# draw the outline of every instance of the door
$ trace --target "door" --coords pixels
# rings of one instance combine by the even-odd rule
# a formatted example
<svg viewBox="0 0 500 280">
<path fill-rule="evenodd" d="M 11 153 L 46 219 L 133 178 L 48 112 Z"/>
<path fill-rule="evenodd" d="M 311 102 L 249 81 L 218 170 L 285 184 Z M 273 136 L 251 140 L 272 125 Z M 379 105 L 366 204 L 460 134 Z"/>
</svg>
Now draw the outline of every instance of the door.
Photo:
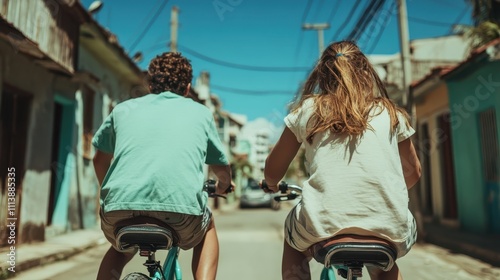
<svg viewBox="0 0 500 280">
<path fill-rule="evenodd" d="M 0 180 L 1 194 L 0 205 L 1 209 L 8 209 L 9 211 L 0 211 L 0 220 L 6 221 L 10 218 L 15 218 L 16 225 L 20 224 L 20 211 L 22 188 L 22 181 L 25 171 L 25 161 L 29 119 L 32 99 L 30 94 L 25 93 L 4 85 L 4 91 L 2 92 L 0 108 Z M 7 246 L 7 236 L 9 233 L 5 222 L 0 224 L 0 246 Z M 12 171 L 14 167 L 15 189 L 8 188 L 7 183 L 8 170 Z M 15 197 L 15 201 L 9 200 L 9 198 Z M 17 231 L 14 236 L 18 236 Z"/>
<path fill-rule="evenodd" d="M 443 192 L 444 202 L 443 200 L 444 210 L 443 217 L 449 219 L 457 219 L 458 217 L 456 193 L 455 179 L 453 159 L 452 143 L 452 139 L 450 123 L 450 113 L 446 113 L 439 116 L 437 120 L 441 134 L 440 135 L 439 147 L 441 166 L 443 188 Z"/>
<path fill-rule="evenodd" d="M 489 217 L 490 229 L 496 233 L 500 233 L 500 197 L 498 161 L 499 160 L 498 137 L 498 130 L 496 122 L 496 114 L 495 109 L 489 109 L 479 113 L 479 128 L 481 145 L 482 159 L 483 180 L 485 183 L 486 195 L 485 199 Z"/>
<path fill-rule="evenodd" d="M 74 128 L 74 103 L 56 96 L 54 104 L 53 130 L 52 139 L 51 172 L 51 185 L 49 197 L 49 205 L 47 221 L 47 225 L 56 225 L 65 227 L 68 220 L 69 196 L 70 181 L 73 167 L 72 160 L 68 160 L 71 157 Z"/>
</svg>

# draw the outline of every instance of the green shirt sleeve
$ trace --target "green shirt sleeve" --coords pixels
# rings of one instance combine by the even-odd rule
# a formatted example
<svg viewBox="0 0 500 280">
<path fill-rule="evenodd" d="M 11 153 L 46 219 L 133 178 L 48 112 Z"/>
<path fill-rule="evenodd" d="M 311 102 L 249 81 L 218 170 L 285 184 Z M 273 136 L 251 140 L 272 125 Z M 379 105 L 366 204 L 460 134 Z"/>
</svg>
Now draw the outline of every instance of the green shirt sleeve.
<svg viewBox="0 0 500 280">
<path fill-rule="evenodd" d="M 115 135 L 114 126 L 113 111 L 104 121 L 95 134 L 92 140 L 92 143 L 95 148 L 101 151 L 112 154 L 114 153 L 115 145 Z"/>
<path fill-rule="evenodd" d="M 214 119 L 211 118 L 208 129 L 208 134 L 207 153 L 205 163 L 211 165 L 228 165 L 229 163 L 227 158 L 224 152 L 224 149 L 216 128 Z"/>
</svg>

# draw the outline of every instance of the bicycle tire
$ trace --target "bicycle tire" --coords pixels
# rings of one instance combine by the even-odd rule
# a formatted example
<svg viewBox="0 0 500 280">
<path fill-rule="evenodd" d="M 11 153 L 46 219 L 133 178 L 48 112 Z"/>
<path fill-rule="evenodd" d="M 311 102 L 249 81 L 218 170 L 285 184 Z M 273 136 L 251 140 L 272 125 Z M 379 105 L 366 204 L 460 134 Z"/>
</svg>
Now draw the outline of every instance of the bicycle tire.
<svg viewBox="0 0 500 280">
<path fill-rule="evenodd" d="M 131 273 L 125 276 L 122 280 L 148 280 L 152 279 L 148 276 L 142 273 L 134 272 L 135 273 Z"/>
</svg>

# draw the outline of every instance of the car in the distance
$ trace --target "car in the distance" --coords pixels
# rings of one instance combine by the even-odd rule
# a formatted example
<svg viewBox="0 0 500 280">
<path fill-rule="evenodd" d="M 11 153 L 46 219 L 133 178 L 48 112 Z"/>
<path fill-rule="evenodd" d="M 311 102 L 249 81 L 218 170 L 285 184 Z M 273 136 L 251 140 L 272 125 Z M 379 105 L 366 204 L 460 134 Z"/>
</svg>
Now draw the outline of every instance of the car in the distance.
<svg viewBox="0 0 500 280">
<path fill-rule="evenodd" d="M 274 197 L 278 194 L 265 193 L 260 187 L 258 182 L 249 178 L 247 185 L 243 187 L 242 192 L 240 198 L 240 202 L 239 204 L 240 208 L 257 207 L 268 207 L 274 210 L 280 209 L 280 203 L 274 200 Z"/>
</svg>

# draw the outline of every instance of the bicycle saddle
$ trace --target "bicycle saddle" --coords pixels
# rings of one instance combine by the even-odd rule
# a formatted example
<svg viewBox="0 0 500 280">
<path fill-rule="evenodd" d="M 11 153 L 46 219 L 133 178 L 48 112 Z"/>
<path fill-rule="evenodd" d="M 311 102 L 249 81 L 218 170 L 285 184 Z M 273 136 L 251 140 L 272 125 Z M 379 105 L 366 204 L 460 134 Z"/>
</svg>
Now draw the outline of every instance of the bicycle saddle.
<svg viewBox="0 0 500 280">
<path fill-rule="evenodd" d="M 178 240 L 175 231 L 166 224 L 156 219 L 145 217 L 133 217 L 135 218 L 128 219 L 121 222 L 116 226 L 115 233 L 117 245 L 117 248 L 122 251 L 131 250 L 129 249 L 137 247 L 142 251 L 151 251 L 153 252 L 157 250 L 163 249 L 167 250 L 176 245 Z"/>
<path fill-rule="evenodd" d="M 365 264 L 374 265 L 385 271 L 387 271 L 391 269 L 397 256 L 396 250 L 390 242 L 376 237 L 370 237 L 351 235 L 340 235 L 314 245 L 312 249 L 314 259 L 328 267 L 332 265 L 355 266 L 359 266 Z"/>
</svg>

